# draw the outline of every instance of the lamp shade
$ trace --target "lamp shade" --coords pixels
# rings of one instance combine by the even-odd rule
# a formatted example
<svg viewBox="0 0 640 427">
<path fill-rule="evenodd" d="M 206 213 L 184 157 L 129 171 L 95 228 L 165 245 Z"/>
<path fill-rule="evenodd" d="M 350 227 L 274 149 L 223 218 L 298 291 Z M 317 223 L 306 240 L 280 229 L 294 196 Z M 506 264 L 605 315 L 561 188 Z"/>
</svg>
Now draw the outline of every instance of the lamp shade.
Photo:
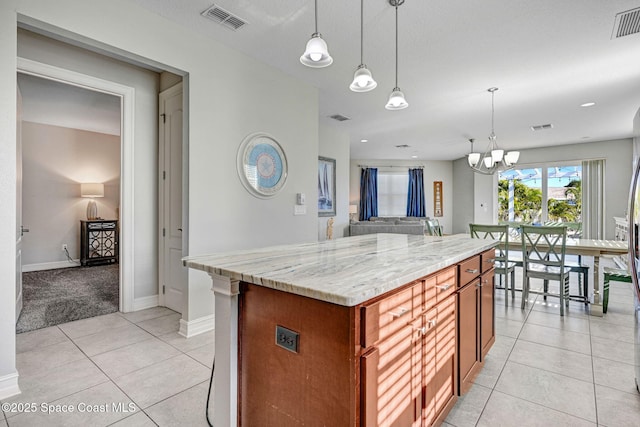
<svg viewBox="0 0 640 427">
<path fill-rule="evenodd" d="M 81 197 L 104 197 L 104 184 L 100 183 L 81 183 Z"/>
<path fill-rule="evenodd" d="M 389 98 L 388 103 L 384 106 L 388 110 L 399 110 L 404 109 L 408 107 L 408 104 L 405 98 L 403 93 L 397 86 L 392 92 Z"/>
<path fill-rule="evenodd" d="M 300 59 L 301 63 L 309 67 L 316 68 L 320 68 L 328 66 L 332 64 L 333 60 L 328 51 L 327 45 L 319 33 L 314 33 L 307 43 L 305 51 Z"/>
</svg>

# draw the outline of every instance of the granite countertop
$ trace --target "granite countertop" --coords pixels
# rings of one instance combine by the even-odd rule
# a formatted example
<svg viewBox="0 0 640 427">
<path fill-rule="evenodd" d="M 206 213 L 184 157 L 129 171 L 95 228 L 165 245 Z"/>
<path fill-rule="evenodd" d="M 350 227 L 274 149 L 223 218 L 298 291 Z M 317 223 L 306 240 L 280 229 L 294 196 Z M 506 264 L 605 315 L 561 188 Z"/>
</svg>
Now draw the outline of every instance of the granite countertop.
<svg viewBox="0 0 640 427">
<path fill-rule="evenodd" d="M 370 234 L 320 242 L 276 246 L 183 258 L 184 266 L 219 275 L 344 306 L 354 306 L 470 257 L 496 245 L 498 241 L 474 239 L 465 234 L 453 235 L 444 237 L 397 234 Z"/>
</svg>

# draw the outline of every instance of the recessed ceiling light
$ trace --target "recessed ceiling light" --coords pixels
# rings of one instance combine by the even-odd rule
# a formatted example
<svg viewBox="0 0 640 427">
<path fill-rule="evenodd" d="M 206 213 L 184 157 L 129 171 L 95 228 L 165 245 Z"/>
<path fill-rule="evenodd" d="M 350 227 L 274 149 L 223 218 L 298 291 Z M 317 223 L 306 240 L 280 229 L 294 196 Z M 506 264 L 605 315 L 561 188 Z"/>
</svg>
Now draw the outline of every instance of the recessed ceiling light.
<svg viewBox="0 0 640 427">
<path fill-rule="evenodd" d="M 588 102 L 583 104 L 579 105 L 582 107 L 590 107 L 595 105 L 595 102 Z"/>
<path fill-rule="evenodd" d="M 359 142 L 366 143 L 369 141 L 367 139 L 361 139 L 361 141 Z"/>
<path fill-rule="evenodd" d="M 413 155 L 412 154 L 411 158 L 415 159 L 419 157 L 417 155 Z"/>
</svg>

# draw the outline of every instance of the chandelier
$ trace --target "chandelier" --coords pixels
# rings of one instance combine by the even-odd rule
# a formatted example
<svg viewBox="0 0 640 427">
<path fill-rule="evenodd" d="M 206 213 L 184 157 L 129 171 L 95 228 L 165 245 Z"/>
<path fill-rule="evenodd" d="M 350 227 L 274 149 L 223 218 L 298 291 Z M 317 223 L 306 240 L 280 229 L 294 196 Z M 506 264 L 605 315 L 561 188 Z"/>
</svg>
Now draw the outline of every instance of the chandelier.
<svg viewBox="0 0 640 427">
<path fill-rule="evenodd" d="M 505 170 L 512 169 L 519 159 L 520 152 L 516 151 L 512 151 L 505 154 L 503 150 L 498 147 L 494 130 L 494 96 L 498 88 L 493 87 L 486 90 L 492 94 L 491 132 L 488 138 L 489 142 L 487 149 L 483 154 L 473 151 L 473 147 L 474 139 L 470 139 L 471 145 L 471 151 L 468 155 L 468 163 L 470 167 L 474 172 L 489 175 L 494 174 L 499 168 Z"/>
</svg>

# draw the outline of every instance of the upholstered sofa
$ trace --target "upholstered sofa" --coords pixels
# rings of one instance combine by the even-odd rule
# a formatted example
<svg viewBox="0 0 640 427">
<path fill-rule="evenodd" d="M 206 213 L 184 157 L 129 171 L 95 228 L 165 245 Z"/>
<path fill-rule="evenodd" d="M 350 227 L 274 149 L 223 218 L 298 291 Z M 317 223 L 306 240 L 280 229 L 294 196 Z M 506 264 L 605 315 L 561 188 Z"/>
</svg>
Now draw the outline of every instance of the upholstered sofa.
<svg viewBox="0 0 640 427">
<path fill-rule="evenodd" d="M 425 235 L 425 217 L 373 217 L 368 221 L 361 221 L 350 223 L 350 236 L 354 236 L 368 234 L 383 233 L 410 234 Z"/>
</svg>

